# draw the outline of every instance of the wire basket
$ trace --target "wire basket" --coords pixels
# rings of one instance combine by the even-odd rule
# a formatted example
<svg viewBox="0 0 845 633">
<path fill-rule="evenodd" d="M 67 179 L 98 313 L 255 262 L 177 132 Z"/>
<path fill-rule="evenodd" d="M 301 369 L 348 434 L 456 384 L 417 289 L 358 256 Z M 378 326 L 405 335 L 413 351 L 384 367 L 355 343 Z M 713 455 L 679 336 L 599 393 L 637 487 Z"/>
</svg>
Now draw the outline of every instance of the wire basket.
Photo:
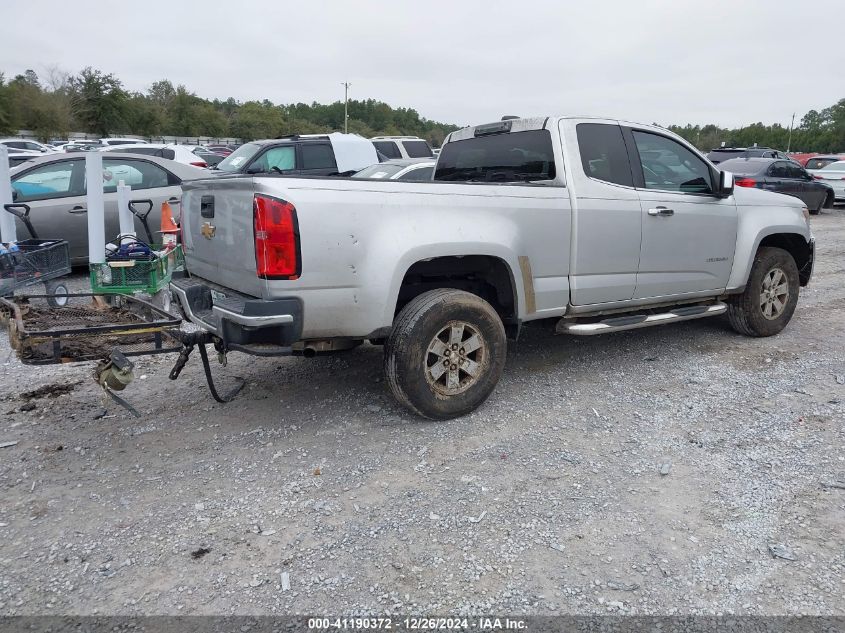
<svg viewBox="0 0 845 633">
<path fill-rule="evenodd" d="M 95 294 L 123 294 L 146 293 L 152 295 L 166 287 L 170 282 L 173 272 L 184 269 L 184 256 L 181 244 L 162 256 L 154 254 L 145 258 L 109 257 L 107 263 L 89 264 L 91 288 Z M 154 246 L 152 250 L 162 249 L 162 246 Z"/>
<path fill-rule="evenodd" d="M 181 320 L 144 301 L 128 296 L 115 297 L 111 305 L 95 304 L 93 293 L 69 295 L 66 305 L 46 307 L 42 305 L 47 295 L 17 296 L 0 300 L 0 319 L 8 328 L 10 344 L 24 364 L 38 365 L 106 359 L 112 351 L 117 349 L 127 356 L 147 355 L 179 351 L 181 344 L 175 336 Z"/>
<path fill-rule="evenodd" d="M 0 254 L 0 296 L 11 295 L 17 289 L 24 286 L 42 282 L 66 275 L 71 272 L 68 244 L 66 240 L 50 240 L 31 239 L 17 242 L 19 251 Z"/>
</svg>

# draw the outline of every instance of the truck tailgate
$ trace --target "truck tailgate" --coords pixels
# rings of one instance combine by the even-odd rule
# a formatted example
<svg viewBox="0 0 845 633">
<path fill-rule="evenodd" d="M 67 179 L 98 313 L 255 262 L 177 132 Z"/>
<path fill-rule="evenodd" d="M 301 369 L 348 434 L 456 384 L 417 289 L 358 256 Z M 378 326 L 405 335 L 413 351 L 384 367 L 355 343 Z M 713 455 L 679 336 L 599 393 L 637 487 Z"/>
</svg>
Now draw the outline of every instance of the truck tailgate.
<svg viewBox="0 0 845 633">
<path fill-rule="evenodd" d="M 223 286 L 236 289 L 241 293 L 257 297 L 263 296 L 264 281 L 257 276 L 256 269 L 253 216 L 254 180 L 250 177 L 236 178 L 228 177 L 220 180 L 212 179 L 183 183 L 182 222 L 183 244 L 188 270 L 193 274 Z"/>
</svg>

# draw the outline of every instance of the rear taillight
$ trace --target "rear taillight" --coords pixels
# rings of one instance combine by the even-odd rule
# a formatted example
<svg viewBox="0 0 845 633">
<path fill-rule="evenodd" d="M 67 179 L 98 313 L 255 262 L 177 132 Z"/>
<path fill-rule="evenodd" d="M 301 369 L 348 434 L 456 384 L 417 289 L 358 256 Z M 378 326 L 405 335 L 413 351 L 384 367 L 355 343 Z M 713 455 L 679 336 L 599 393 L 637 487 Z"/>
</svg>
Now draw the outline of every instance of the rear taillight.
<svg viewBox="0 0 845 633">
<path fill-rule="evenodd" d="M 735 180 L 735 186 L 746 187 L 755 187 L 757 183 L 754 179 L 750 178 L 740 178 Z"/>
<path fill-rule="evenodd" d="M 301 271 L 301 262 L 298 226 L 295 207 L 286 201 L 258 194 L 254 198 L 254 226 L 256 270 L 258 276 L 267 279 L 297 279 Z"/>
<path fill-rule="evenodd" d="M 196 162 L 191 162 L 190 165 L 199 167 L 203 168 L 207 168 L 208 166 L 206 162 L 202 161 L 194 161 Z"/>
<path fill-rule="evenodd" d="M 823 177 L 819 175 L 815 174 L 811 176 L 817 180 L 823 180 Z"/>
</svg>

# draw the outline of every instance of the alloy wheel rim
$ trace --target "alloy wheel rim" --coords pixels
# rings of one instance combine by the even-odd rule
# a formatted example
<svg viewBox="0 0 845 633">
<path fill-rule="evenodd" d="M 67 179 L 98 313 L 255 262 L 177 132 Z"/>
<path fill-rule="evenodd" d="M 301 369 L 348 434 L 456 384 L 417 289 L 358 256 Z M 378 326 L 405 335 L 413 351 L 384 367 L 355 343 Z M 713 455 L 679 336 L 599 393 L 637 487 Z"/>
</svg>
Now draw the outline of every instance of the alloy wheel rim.
<svg viewBox="0 0 845 633">
<path fill-rule="evenodd" d="M 452 321 L 439 331 L 428 346 L 424 361 L 426 379 L 431 389 L 443 395 L 452 396 L 462 393 L 477 383 L 480 378 L 487 359 L 487 344 L 478 329 L 463 321 Z"/>
<path fill-rule="evenodd" d="M 780 317 L 784 312 L 788 303 L 789 291 L 789 287 L 788 280 L 784 272 L 779 268 L 773 268 L 763 277 L 760 298 L 760 308 L 765 319 L 774 320 Z"/>
</svg>

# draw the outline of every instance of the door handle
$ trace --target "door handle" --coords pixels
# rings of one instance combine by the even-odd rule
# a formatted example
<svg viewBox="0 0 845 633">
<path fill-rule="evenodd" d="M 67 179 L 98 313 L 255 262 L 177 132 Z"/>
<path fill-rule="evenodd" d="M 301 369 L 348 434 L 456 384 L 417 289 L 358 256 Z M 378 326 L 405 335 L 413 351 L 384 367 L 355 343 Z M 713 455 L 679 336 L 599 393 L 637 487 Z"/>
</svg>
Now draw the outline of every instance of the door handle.
<svg viewBox="0 0 845 633">
<path fill-rule="evenodd" d="M 651 216 L 670 216 L 674 215 L 674 211 L 675 210 L 660 206 L 659 207 L 648 209 L 648 214 Z"/>
<path fill-rule="evenodd" d="M 68 213 L 73 214 L 80 214 L 87 213 L 87 208 L 80 206 L 75 206 L 68 210 Z"/>
</svg>

